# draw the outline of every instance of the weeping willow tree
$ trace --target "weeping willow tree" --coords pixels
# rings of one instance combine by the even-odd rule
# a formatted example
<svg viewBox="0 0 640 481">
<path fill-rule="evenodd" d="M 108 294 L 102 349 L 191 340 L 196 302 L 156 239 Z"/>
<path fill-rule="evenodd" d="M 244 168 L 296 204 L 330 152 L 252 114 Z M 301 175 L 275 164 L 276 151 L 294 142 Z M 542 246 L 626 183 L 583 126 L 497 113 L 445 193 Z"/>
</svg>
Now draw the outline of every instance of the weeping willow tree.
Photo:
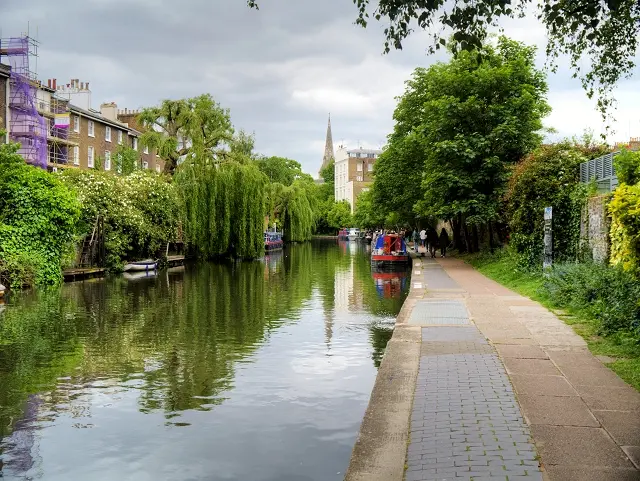
<svg viewBox="0 0 640 481">
<path fill-rule="evenodd" d="M 254 165 L 245 165 L 232 161 L 219 164 L 194 160 L 187 160 L 179 169 L 175 179 L 184 207 L 184 235 L 189 246 L 199 257 L 208 258 L 225 255 L 231 255 L 243 258 L 253 258 L 261 256 L 264 248 L 263 229 L 265 206 L 265 190 L 267 183 L 266 177 Z"/>
<path fill-rule="evenodd" d="M 291 186 L 287 186 L 277 183 L 270 184 L 267 190 L 266 203 L 267 209 L 267 213 L 271 219 L 278 219 L 283 227 L 284 233 L 284 240 L 288 242 L 301 242 L 310 240 L 315 222 L 315 218 L 313 206 L 315 200 L 304 183 L 294 182 Z"/>
</svg>

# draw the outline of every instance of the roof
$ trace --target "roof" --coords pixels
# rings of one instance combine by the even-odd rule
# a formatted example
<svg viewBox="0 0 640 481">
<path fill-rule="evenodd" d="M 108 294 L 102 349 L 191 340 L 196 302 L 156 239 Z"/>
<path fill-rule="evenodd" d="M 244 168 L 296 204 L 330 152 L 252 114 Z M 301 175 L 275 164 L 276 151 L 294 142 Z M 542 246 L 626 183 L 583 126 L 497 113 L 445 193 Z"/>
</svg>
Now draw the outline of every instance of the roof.
<svg viewBox="0 0 640 481">
<path fill-rule="evenodd" d="M 11 71 L 11 67 L 7 65 L 0 63 L 0 75 L 3 76 L 7 77 L 10 76 Z"/>
<path fill-rule="evenodd" d="M 356 149 L 351 149 L 347 150 L 347 153 L 356 153 L 375 154 L 381 154 L 383 150 L 373 149 L 367 149 L 360 148 Z"/>
<path fill-rule="evenodd" d="M 85 116 L 102 123 L 111 126 L 115 127 L 121 130 L 129 131 L 133 131 L 133 133 L 139 133 L 125 124 L 108 119 L 102 115 L 98 112 L 83 109 L 75 105 L 70 103 L 69 106 L 71 112 L 79 113 Z"/>
</svg>

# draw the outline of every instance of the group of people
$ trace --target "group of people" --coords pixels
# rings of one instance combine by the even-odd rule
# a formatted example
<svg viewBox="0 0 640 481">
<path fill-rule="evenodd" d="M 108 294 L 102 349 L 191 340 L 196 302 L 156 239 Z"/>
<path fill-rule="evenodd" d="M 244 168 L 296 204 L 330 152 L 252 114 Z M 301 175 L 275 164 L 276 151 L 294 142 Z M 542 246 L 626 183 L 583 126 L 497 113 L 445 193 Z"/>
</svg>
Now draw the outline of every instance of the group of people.
<svg viewBox="0 0 640 481">
<path fill-rule="evenodd" d="M 440 255 L 443 259 L 446 255 L 446 251 L 450 241 L 449 236 L 445 228 L 442 228 L 439 236 L 435 228 L 429 227 L 426 229 L 422 229 L 418 234 L 418 230 L 414 230 L 413 235 L 414 250 L 418 253 L 418 239 L 419 241 L 419 245 L 426 248 L 430 254 L 431 258 L 436 258 L 436 249 L 440 247 Z"/>
</svg>

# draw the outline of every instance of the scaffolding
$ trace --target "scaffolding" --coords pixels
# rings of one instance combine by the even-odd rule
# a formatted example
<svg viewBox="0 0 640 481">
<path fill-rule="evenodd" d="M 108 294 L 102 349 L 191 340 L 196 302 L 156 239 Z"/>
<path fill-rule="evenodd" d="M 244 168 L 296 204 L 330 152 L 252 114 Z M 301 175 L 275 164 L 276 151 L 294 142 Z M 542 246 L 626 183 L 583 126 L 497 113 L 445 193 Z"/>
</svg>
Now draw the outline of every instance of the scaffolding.
<svg viewBox="0 0 640 481">
<path fill-rule="evenodd" d="M 47 133 L 47 160 L 50 167 L 73 165 L 79 160 L 79 153 L 76 148 L 74 156 L 74 148 L 78 147 L 79 136 L 71 124 L 71 117 L 69 105 L 69 100 L 58 97 L 54 92 L 50 96 L 50 100 L 46 100 L 41 98 L 37 99 L 37 109 L 40 115 L 44 117 Z"/>
<path fill-rule="evenodd" d="M 11 140 L 20 144 L 19 154 L 29 163 L 47 169 L 48 148 L 47 143 L 47 124 L 43 116 L 38 113 L 37 106 L 37 93 L 39 89 L 35 73 L 30 70 L 30 57 L 37 57 L 38 41 L 28 36 L 4 39 L 0 39 L 0 63 L 7 62 L 11 68 L 9 102 L 10 117 L 9 122 L 9 136 Z"/>
</svg>

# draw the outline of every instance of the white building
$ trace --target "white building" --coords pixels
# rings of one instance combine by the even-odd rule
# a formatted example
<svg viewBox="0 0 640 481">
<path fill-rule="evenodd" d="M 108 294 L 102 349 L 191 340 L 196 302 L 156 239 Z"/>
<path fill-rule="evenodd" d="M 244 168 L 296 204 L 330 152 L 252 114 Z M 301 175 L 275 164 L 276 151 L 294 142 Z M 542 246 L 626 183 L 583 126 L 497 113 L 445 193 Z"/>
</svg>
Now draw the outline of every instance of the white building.
<svg viewBox="0 0 640 481">
<path fill-rule="evenodd" d="M 351 206 L 351 210 L 353 214 L 356 199 L 361 192 L 368 191 L 373 181 L 373 167 L 376 160 L 382 152 L 381 150 L 367 149 L 359 148 L 350 150 L 341 145 L 336 152 L 335 157 L 335 172 L 334 176 L 335 186 L 334 196 L 336 201 L 347 200 Z"/>
</svg>

